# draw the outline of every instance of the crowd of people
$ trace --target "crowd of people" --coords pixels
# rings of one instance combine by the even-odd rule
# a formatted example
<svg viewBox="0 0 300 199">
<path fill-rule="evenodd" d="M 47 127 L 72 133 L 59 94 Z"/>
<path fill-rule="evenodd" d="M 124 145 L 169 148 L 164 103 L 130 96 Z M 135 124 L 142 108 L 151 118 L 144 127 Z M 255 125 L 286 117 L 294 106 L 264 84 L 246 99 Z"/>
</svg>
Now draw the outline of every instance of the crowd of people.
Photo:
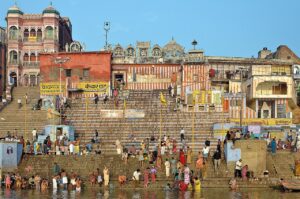
<svg viewBox="0 0 300 199">
<path fill-rule="evenodd" d="M 130 135 L 130 139 L 134 141 L 131 145 L 123 145 L 120 140 L 116 140 L 115 144 L 117 153 L 124 162 L 125 165 L 134 158 L 139 161 L 138 168 L 133 172 L 132 177 L 127 174 L 119 175 L 119 182 L 122 186 L 128 182 L 133 180 L 135 187 L 143 180 L 143 185 L 146 189 L 149 184 L 156 184 L 158 172 L 164 172 L 164 180 L 173 182 L 171 183 L 167 183 L 165 188 L 168 190 L 176 189 L 183 190 L 200 190 L 201 184 L 200 179 L 205 178 L 206 172 L 206 163 L 208 159 L 210 151 L 210 141 L 206 139 L 203 151 L 198 151 L 198 155 L 196 161 L 194 158 L 192 149 L 187 144 L 184 129 L 181 129 L 180 134 L 180 140 L 181 144 L 178 143 L 176 139 L 170 137 L 165 135 L 161 138 L 156 139 L 152 137 L 143 140 L 139 142 L 135 139 L 133 135 Z M 195 170 L 191 170 L 190 168 L 195 168 Z M 222 149 L 220 145 L 218 149 Z"/>
<path fill-rule="evenodd" d="M 184 190 L 201 190 L 201 179 L 206 178 L 207 164 L 211 160 L 214 166 L 214 171 L 218 173 L 221 163 L 223 148 L 224 144 L 230 140 L 234 142 L 240 139 L 256 139 L 252 132 L 248 132 L 243 134 L 238 131 L 231 131 L 227 132 L 224 141 L 218 140 L 217 147 L 215 151 L 211 154 L 209 138 L 204 142 L 202 150 L 196 156 L 186 141 L 185 130 L 182 128 L 179 133 L 179 139 L 172 138 L 164 134 L 161 138 L 150 137 L 143 140 L 139 141 L 132 135 L 128 136 L 132 140 L 132 144 L 124 144 L 119 140 L 115 141 L 116 152 L 126 166 L 133 158 L 138 160 L 137 169 L 131 174 L 126 173 L 117 175 L 121 187 L 131 181 L 137 186 L 142 182 L 143 186 L 146 188 L 151 184 L 156 184 L 158 175 L 164 173 L 164 181 L 168 182 L 164 189 L 171 190 L 175 189 Z M 98 154 L 102 154 L 99 145 L 100 140 L 98 131 L 96 129 L 90 144 L 80 147 L 80 141 L 69 141 L 65 134 L 58 136 L 56 142 L 51 142 L 50 137 L 46 137 L 43 143 L 37 142 L 38 135 L 35 128 L 32 132 L 32 141 L 25 141 L 23 137 L 12 136 L 9 132 L 5 140 L 10 141 L 16 141 L 24 144 L 24 153 L 35 154 L 77 155 L 82 155 L 91 153 Z M 55 174 L 51 182 L 53 188 L 62 187 L 65 189 L 75 189 L 80 192 L 82 181 L 75 173 L 71 173 L 68 177 L 65 171 L 56 168 Z M 24 177 L 19 178 L 18 174 L 8 174 L 2 178 L 4 183 L 7 188 L 13 187 L 28 188 L 32 188 L 30 179 L 39 179 L 39 177 L 34 176 L 28 179 Z M 110 169 L 105 167 L 102 174 L 99 169 L 89 174 L 89 181 L 91 185 L 109 186 Z M 253 177 L 253 172 L 249 169 L 248 164 L 244 165 L 241 159 L 235 163 L 234 177 L 246 180 Z M 47 188 L 49 184 L 48 179 L 35 180 L 33 185 L 39 189 Z M 297 150 L 300 138 L 298 135 L 294 136 L 290 132 L 287 138 L 287 142 L 294 143 Z M 277 143 L 274 138 L 269 142 L 272 152 L 275 145 L 275 150 L 281 149 L 280 139 Z M 231 184 L 236 185 L 236 181 L 232 181 Z M 264 139 L 269 139 L 269 135 Z"/>
<path fill-rule="evenodd" d="M 248 131 L 247 132 L 243 134 L 240 130 L 235 130 L 237 131 L 227 131 L 224 141 L 225 145 L 227 141 L 231 140 L 234 144 L 236 140 L 240 140 L 242 139 L 246 140 L 250 139 L 254 140 L 255 139 L 262 139 L 266 141 L 267 143 L 268 148 L 271 149 L 271 153 L 276 153 L 276 150 L 291 150 L 292 152 L 296 152 L 300 151 L 300 134 L 296 133 L 293 133 L 292 130 L 289 131 L 284 139 L 279 138 L 278 140 L 275 136 L 271 137 L 271 133 L 269 132 L 262 137 L 260 137 L 252 132 Z"/>
<path fill-rule="evenodd" d="M 22 176 L 18 173 L 7 173 L 3 176 L 1 172 L 0 174 L 0 188 L 2 185 L 7 189 L 34 189 L 42 191 L 47 191 L 51 184 L 52 186 L 53 191 L 57 191 L 58 189 L 67 190 L 75 190 L 80 193 L 82 185 L 82 180 L 77 174 L 73 172 L 68 175 L 66 171 L 62 169 L 60 169 L 60 166 L 56 163 L 54 163 L 53 170 L 53 176 L 51 181 L 51 179 L 43 178 L 39 175 L 37 174 L 30 176 L 32 177 Z"/>
</svg>

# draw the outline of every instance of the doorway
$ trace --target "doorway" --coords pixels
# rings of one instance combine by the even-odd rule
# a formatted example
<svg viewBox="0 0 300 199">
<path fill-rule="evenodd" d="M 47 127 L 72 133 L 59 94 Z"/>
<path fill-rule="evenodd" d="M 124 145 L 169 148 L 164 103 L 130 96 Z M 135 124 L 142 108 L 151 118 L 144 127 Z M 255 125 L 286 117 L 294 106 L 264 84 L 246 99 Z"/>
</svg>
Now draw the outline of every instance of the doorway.
<svg viewBox="0 0 300 199">
<path fill-rule="evenodd" d="M 115 88 L 119 89 L 125 85 L 124 76 L 124 74 L 122 73 L 115 73 L 114 76 L 114 88 Z"/>
<path fill-rule="evenodd" d="M 11 85 L 15 86 L 16 88 L 17 86 L 17 74 L 15 72 L 11 72 L 10 75 L 10 81 Z"/>
</svg>

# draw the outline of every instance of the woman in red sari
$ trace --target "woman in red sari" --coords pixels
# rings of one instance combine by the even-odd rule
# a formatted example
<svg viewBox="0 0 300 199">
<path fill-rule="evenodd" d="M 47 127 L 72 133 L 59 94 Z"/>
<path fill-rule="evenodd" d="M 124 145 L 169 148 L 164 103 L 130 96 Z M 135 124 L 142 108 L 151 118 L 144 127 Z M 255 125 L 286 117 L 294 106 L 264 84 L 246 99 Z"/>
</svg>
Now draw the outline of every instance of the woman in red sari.
<svg viewBox="0 0 300 199">
<path fill-rule="evenodd" d="M 175 155 L 177 151 L 177 143 L 175 139 L 173 139 L 173 146 L 172 151 Z"/>
<path fill-rule="evenodd" d="M 185 155 L 182 149 L 180 149 L 179 156 L 179 160 L 183 166 L 184 164 L 185 166 L 186 162 Z"/>
<path fill-rule="evenodd" d="M 149 179 L 150 169 L 149 166 L 146 170 L 145 168 L 144 175 L 144 187 L 147 188 L 149 183 Z"/>
</svg>

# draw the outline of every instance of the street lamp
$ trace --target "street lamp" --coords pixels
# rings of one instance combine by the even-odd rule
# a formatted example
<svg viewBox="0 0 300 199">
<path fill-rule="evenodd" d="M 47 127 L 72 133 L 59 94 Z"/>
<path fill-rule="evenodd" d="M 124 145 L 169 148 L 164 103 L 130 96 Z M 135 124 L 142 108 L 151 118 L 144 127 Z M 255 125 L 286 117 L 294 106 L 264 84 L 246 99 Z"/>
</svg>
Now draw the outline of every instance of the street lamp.
<svg viewBox="0 0 300 199">
<path fill-rule="evenodd" d="M 55 65 L 56 64 L 59 64 L 60 76 L 60 97 L 62 97 L 63 96 L 62 91 L 62 71 L 63 67 L 62 69 L 62 64 L 65 63 L 71 59 L 68 57 L 56 57 L 54 60 Z M 62 108 L 60 104 L 60 126 L 62 123 L 62 111 L 61 107 Z"/>
<path fill-rule="evenodd" d="M 108 33 L 110 29 L 110 22 L 106 21 L 108 22 L 104 22 L 105 37 L 105 50 L 108 50 Z"/>
</svg>

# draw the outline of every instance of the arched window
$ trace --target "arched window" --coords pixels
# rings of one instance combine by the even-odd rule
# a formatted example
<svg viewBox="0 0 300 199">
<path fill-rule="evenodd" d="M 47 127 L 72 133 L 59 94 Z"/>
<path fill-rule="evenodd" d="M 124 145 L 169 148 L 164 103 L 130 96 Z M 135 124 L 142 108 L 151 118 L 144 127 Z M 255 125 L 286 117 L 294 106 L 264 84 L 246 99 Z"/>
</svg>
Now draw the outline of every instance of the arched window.
<svg viewBox="0 0 300 199">
<path fill-rule="evenodd" d="M 29 34 L 29 30 L 27 29 L 25 29 L 24 32 L 24 41 L 28 41 Z"/>
<path fill-rule="evenodd" d="M 53 27 L 49 26 L 47 26 L 45 30 L 45 38 L 48 39 L 54 39 L 54 31 Z"/>
<path fill-rule="evenodd" d="M 29 57 L 28 53 L 25 53 L 23 57 L 23 61 L 25 62 L 29 61 Z"/>
<path fill-rule="evenodd" d="M 37 31 L 37 41 L 41 42 L 42 40 L 42 30 L 39 28 Z"/>
<path fill-rule="evenodd" d="M 18 30 L 16 26 L 13 26 L 9 28 L 9 39 L 13 40 L 17 40 L 18 38 Z"/>
<path fill-rule="evenodd" d="M 18 55 L 17 51 L 13 50 L 11 52 L 10 50 L 9 56 L 9 60 L 11 64 L 17 64 L 18 62 Z"/>
<path fill-rule="evenodd" d="M 36 37 L 36 33 L 35 29 L 31 29 L 30 32 L 30 37 Z"/>
<path fill-rule="evenodd" d="M 31 53 L 30 56 L 30 61 L 32 62 L 36 62 L 36 57 L 35 53 Z"/>
</svg>

